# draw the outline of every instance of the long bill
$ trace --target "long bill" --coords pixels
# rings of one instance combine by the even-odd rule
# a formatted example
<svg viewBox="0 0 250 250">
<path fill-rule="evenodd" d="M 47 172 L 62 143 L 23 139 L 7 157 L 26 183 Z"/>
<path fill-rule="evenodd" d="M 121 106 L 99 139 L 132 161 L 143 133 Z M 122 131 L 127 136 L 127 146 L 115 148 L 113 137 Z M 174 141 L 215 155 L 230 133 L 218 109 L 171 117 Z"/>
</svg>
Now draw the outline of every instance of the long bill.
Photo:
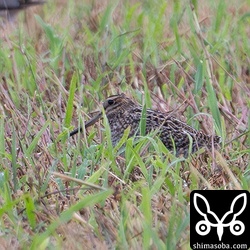
<svg viewBox="0 0 250 250">
<path fill-rule="evenodd" d="M 85 123 L 85 129 L 94 124 L 102 117 L 102 112 L 99 112 L 98 114 Z M 71 132 L 70 133 L 69 135 L 70 137 L 78 133 L 83 131 L 83 129 L 84 128 L 81 127 L 77 128 Z"/>
</svg>

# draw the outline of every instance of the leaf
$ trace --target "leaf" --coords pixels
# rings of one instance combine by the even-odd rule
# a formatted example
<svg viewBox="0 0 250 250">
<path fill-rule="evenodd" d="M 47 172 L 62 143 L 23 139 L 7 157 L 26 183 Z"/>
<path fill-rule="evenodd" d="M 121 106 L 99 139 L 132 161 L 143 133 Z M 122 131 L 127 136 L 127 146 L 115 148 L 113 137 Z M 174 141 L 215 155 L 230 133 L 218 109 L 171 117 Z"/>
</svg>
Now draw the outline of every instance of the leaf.
<svg viewBox="0 0 250 250">
<path fill-rule="evenodd" d="M 146 132 L 146 114 L 147 108 L 146 110 L 146 105 L 147 104 L 143 105 L 141 118 L 140 123 L 140 134 L 141 136 L 145 136 Z"/>
<path fill-rule="evenodd" d="M 12 159 L 11 163 L 13 175 L 14 191 L 15 193 L 17 190 L 18 185 L 17 170 L 17 158 L 16 141 L 16 133 L 14 128 L 13 127 L 12 136 L 12 140 L 11 155 L 12 155 L 11 159 Z"/>
<path fill-rule="evenodd" d="M 41 136 L 44 132 L 45 130 L 48 126 L 50 122 L 49 119 L 43 126 L 37 134 L 29 146 L 26 150 L 26 152 L 25 152 L 27 157 L 31 157 L 30 156 L 33 152 L 38 143 L 39 140 Z"/>
<path fill-rule="evenodd" d="M 213 87 L 208 78 L 207 79 L 206 83 L 206 87 L 208 94 L 208 104 L 211 111 L 213 117 L 215 121 L 215 124 L 219 131 L 220 135 L 222 134 L 222 127 L 221 122 L 220 113 L 218 108 L 216 95 Z"/>
<path fill-rule="evenodd" d="M 60 52 L 61 52 L 62 48 L 63 42 L 59 36 L 57 35 L 55 31 L 52 27 L 52 26 L 44 22 L 40 16 L 36 15 L 35 14 L 35 18 L 41 26 L 45 32 L 50 44 L 50 49 L 53 57 L 57 57 Z"/>
<path fill-rule="evenodd" d="M 60 214 L 59 218 L 53 220 L 51 224 L 47 227 L 46 231 L 41 234 L 38 234 L 34 237 L 33 242 L 31 246 L 31 249 L 37 249 L 42 244 L 49 238 L 51 234 L 53 234 L 58 227 L 63 224 L 66 223 L 71 220 L 74 213 L 84 208 L 94 206 L 94 205 L 103 201 L 106 200 L 107 197 L 112 194 L 112 190 L 108 190 L 106 191 L 100 192 L 96 194 L 90 195 L 87 196 L 83 198 L 77 203 L 73 205 L 68 209 Z"/>
<path fill-rule="evenodd" d="M 76 88 L 77 76 L 75 71 L 74 73 L 71 80 L 70 86 L 69 95 L 67 103 L 66 112 L 64 123 L 64 126 L 67 128 L 71 127 L 70 126 L 73 113 L 73 106 L 74 96 Z"/>
<path fill-rule="evenodd" d="M 203 69 L 203 63 L 204 62 L 200 61 L 197 67 L 197 71 L 195 75 L 195 79 L 194 94 L 197 94 L 201 89 L 203 85 L 204 78 Z"/>
<path fill-rule="evenodd" d="M 35 230 L 36 224 L 36 220 L 35 211 L 36 209 L 33 201 L 31 197 L 29 196 L 31 195 L 26 195 L 24 198 L 24 199 L 26 210 L 27 217 L 30 224 L 33 230 L 34 228 Z"/>
</svg>

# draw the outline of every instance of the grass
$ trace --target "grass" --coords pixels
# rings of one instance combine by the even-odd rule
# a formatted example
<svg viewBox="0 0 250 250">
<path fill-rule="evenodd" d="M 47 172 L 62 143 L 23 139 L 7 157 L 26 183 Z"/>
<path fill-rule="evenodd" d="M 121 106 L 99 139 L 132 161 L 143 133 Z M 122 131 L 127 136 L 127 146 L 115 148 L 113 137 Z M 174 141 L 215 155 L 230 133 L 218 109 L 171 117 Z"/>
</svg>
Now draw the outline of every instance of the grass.
<svg viewBox="0 0 250 250">
<path fill-rule="evenodd" d="M 101 3 L 93 1 L 49 1 L 40 8 L 29 9 L 17 15 L 15 23 L 2 25 L 0 60 L 1 81 L 0 86 L 0 246 L 10 249 L 69 249 L 113 248 L 122 249 L 189 249 L 189 195 L 193 189 L 250 189 L 249 141 L 250 115 L 249 60 L 250 50 L 249 39 L 250 33 L 249 0 L 233 1 L 135 1 L 105 1 Z M 95 110 L 99 110 L 102 102 L 108 95 L 123 92 L 146 107 L 164 111 L 172 111 L 176 117 L 209 134 L 219 134 L 222 138 L 222 146 L 218 152 L 214 150 L 205 154 L 203 149 L 187 159 L 174 157 L 154 135 L 144 135 L 135 146 L 132 138 L 128 138 L 129 130 L 125 133 L 120 143 L 114 149 L 111 144 L 109 127 L 106 118 L 74 138 L 67 139 L 68 132 L 88 120 Z M 146 130 L 142 121 L 140 130 Z"/>
</svg>

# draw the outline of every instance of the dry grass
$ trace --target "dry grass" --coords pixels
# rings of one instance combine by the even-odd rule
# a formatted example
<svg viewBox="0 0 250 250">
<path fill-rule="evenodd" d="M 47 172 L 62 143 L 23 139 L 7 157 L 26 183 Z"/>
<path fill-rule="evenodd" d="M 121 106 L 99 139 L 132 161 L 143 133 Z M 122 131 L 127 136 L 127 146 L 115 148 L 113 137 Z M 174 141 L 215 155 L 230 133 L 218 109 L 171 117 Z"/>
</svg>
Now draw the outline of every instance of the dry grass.
<svg viewBox="0 0 250 250">
<path fill-rule="evenodd" d="M 0 88 L 0 203 L 2 207 L 0 211 L 0 244 L 3 249 L 33 248 L 100 249 L 120 248 L 139 249 L 149 248 L 189 249 L 189 195 L 192 189 L 250 189 L 249 162 L 249 108 L 250 104 L 249 49 L 250 26 L 247 14 L 250 10 L 248 2 L 241 0 L 210 3 L 206 1 L 194 1 L 195 7 L 193 11 L 188 1 L 179 2 L 153 1 L 117 1 L 112 4 L 108 1 L 71 1 L 49 2 L 42 7 L 31 8 L 17 17 L 15 23 L 2 25 L 0 60 L 1 77 Z M 139 146 L 130 147 L 131 140 L 127 140 L 126 153 L 120 155 L 110 147 L 109 131 L 105 121 L 97 124 L 78 137 L 67 139 L 67 133 L 82 120 L 88 120 L 92 112 L 100 108 L 101 101 L 108 95 L 124 92 L 139 102 L 144 102 L 149 107 L 166 112 L 171 111 L 180 119 L 210 134 L 217 133 L 223 138 L 221 150 L 204 153 L 200 152 L 185 160 L 176 158 L 168 152 L 157 139 L 151 146 L 148 138 L 143 138 Z M 33 17 L 34 12 L 42 18 Z"/>
</svg>

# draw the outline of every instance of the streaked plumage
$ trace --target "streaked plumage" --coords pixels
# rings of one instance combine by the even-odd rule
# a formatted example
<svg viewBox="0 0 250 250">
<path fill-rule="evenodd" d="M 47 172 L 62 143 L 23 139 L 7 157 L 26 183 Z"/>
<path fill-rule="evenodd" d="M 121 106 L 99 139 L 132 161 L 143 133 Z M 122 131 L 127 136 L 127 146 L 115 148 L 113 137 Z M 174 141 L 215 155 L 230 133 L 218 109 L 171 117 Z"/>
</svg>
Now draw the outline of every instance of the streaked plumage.
<svg viewBox="0 0 250 250">
<path fill-rule="evenodd" d="M 212 143 L 215 147 L 219 145 L 220 141 L 220 137 L 207 135 L 202 132 L 195 129 L 171 115 L 161 112 L 147 109 L 145 117 L 146 130 L 146 134 L 155 131 L 167 149 L 173 152 L 176 152 L 176 157 L 182 154 L 186 157 L 190 151 L 193 153 L 202 147 L 212 148 Z M 142 115 L 142 106 L 141 106 L 123 94 L 108 97 L 104 102 L 103 105 L 110 127 L 113 146 L 116 145 L 123 136 L 125 129 L 130 128 L 130 132 L 129 137 L 136 135 L 139 135 L 139 126 Z M 101 112 L 84 125 L 87 127 L 90 126 L 96 122 L 102 115 Z M 77 133 L 80 129 L 77 129 L 69 134 L 71 136 Z M 192 146 L 190 150 L 190 141 Z"/>
</svg>

